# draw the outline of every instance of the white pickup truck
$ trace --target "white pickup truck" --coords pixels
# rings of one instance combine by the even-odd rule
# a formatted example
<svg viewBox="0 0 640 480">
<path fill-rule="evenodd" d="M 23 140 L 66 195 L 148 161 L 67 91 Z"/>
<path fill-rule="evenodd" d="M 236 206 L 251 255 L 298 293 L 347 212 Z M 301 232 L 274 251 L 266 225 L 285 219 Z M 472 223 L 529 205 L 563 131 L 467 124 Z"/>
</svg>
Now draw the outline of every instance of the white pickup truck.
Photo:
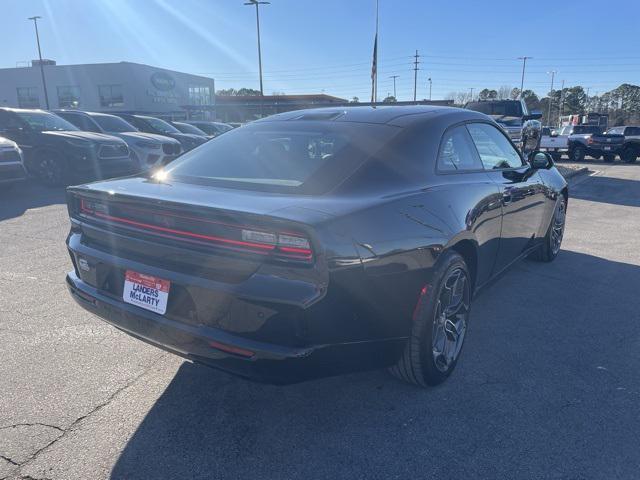
<svg viewBox="0 0 640 480">
<path fill-rule="evenodd" d="M 549 153 L 555 161 L 559 160 L 562 156 L 568 152 L 568 136 L 572 133 L 574 126 L 556 127 L 543 127 L 541 136 L 540 149 Z"/>
</svg>

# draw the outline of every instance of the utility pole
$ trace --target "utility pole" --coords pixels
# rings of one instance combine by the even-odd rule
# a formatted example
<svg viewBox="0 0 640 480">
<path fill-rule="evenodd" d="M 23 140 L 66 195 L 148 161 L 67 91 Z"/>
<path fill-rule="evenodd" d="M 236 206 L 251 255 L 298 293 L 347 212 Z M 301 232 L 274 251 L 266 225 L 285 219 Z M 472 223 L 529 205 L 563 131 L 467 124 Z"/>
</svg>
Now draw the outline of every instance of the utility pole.
<svg viewBox="0 0 640 480">
<path fill-rule="evenodd" d="M 559 121 L 560 123 L 560 118 L 564 112 L 564 88 L 565 80 L 562 80 L 561 90 L 560 105 L 559 117 Z"/>
<path fill-rule="evenodd" d="M 528 59 L 532 59 L 533 57 L 524 56 L 522 57 L 518 57 L 519 60 L 523 60 L 523 64 L 521 81 L 520 96 L 521 99 L 524 85 L 524 78 L 525 74 L 526 62 Z"/>
<path fill-rule="evenodd" d="M 430 77 L 428 78 L 429 86 L 429 99 L 431 102 L 432 98 L 432 78 Z"/>
<path fill-rule="evenodd" d="M 396 79 L 399 78 L 399 75 L 391 75 L 393 76 L 388 77 L 393 79 L 393 85 L 394 99 L 395 97 L 397 101 L 396 90 Z"/>
<path fill-rule="evenodd" d="M 259 71 L 260 93 L 261 97 L 265 96 L 264 95 L 263 90 L 263 79 L 262 70 L 261 51 L 260 29 L 259 10 L 259 5 L 266 5 L 271 3 L 268 1 L 248 0 L 250 1 L 244 3 L 244 5 L 255 6 L 256 15 L 257 35 L 258 54 L 259 66 Z"/>
<path fill-rule="evenodd" d="M 28 20 L 32 20 L 34 23 L 38 50 L 41 75 L 45 98 L 46 109 L 49 110 L 50 106 L 49 107 L 49 102 L 47 89 L 42 58 L 37 21 L 39 19 L 43 17 L 39 16 L 35 16 L 33 17 L 29 17 Z"/>
<path fill-rule="evenodd" d="M 474 87 L 470 87 L 470 101 L 473 101 L 473 93 Z"/>
<path fill-rule="evenodd" d="M 416 50 L 416 52 L 414 56 L 414 90 L 413 101 L 416 102 L 417 94 L 417 75 L 420 55 L 418 54 L 418 50 Z"/>
<path fill-rule="evenodd" d="M 551 87 L 549 97 L 548 111 L 547 120 L 548 124 L 551 125 L 551 110 L 553 98 L 552 96 L 553 94 L 554 78 L 557 71 L 553 70 L 546 73 L 551 74 Z"/>
</svg>

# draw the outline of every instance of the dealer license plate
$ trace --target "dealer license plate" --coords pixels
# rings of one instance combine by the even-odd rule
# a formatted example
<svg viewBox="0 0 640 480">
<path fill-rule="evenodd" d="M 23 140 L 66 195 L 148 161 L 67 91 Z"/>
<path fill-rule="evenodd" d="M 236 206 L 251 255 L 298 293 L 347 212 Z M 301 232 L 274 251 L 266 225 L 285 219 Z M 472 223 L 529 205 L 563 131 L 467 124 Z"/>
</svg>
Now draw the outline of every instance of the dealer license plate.
<svg viewBox="0 0 640 480">
<path fill-rule="evenodd" d="M 610 151 L 611 149 L 611 147 L 609 146 L 605 146 L 603 147 L 605 151 Z"/>
<path fill-rule="evenodd" d="M 124 302 L 135 305 L 159 314 L 165 314 L 167 307 L 167 303 L 170 286 L 170 281 L 129 270 L 126 270 L 123 294 Z"/>
</svg>

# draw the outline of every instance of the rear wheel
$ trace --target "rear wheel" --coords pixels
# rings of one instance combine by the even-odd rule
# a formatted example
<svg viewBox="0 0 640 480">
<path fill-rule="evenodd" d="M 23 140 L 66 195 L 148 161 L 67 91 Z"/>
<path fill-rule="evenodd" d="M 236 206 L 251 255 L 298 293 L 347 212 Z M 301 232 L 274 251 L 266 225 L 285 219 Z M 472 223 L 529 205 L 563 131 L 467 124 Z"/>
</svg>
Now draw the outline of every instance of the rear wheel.
<svg viewBox="0 0 640 480">
<path fill-rule="evenodd" d="M 620 156 L 621 156 L 622 161 L 626 163 L 633 163 L 636 161 L 638 154 L 638 150 L 632 147 L 626 147 L 622 152 Z"/>
<path fill-rule="evenodd" d="M 420 294 L 414 313 L 411 335 L 406 344 L 404 353 L 398 363 L 390 369 L 392 374 L 405 381 L 419 386 L 436 385 L 445 381 L 455 368 L 464 342 L 469 318 L 472 292 L 469 271 L 463 258 L 455 252 L 446 252 L 441 257 L 436 268 L 433 284 L 425 287 Z"/>
<path fill-rule="evenodd" d="M 64 185 L 67 179 L 67 171 L 66 164 L 63 159 L 58 153 L 51 151 L 43 151 L 38 154 L 33 165 L 33 172 L 38 180 L 48 186 L 57 186 Z"/>
<path fill-rule="evenodd" d="M 580 145 L 575 145 L 570 152 L 570 157 L 572 161 L 577 162 L 583 162 L 586 154 L 586 148 Z"/>
<path fill-rule="evenodd" d="M 551 223 L 547 232 L 544 238 L 542 246 L 531 255 L 531 259 L 544 262 L 550 262 L 554 260 L 558 254 L 560 249 L 564 233 L 567 202 L 563 195 L 557 203 Z"/>
</svg>

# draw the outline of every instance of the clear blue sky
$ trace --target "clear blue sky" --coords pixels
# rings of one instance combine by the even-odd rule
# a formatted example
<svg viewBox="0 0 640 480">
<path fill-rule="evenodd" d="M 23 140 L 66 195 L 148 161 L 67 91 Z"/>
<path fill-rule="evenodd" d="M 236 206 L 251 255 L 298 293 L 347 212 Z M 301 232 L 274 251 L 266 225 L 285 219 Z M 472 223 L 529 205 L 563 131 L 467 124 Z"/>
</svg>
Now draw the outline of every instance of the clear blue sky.
<svg viewBox="0 0 640 480">
<path fill-rule="evenodd" d="M 549 90 L 550 70 L 557 70 L 556 87 L 565 78 L 567 86 L 579 84 L 590 88 L 590 93 L 603 92 L 625 82 L 640 84 L 640 0 L 622 0 L 613 4 L 600 1 L 580 0 L 522 2 L 502 1 L 380 0 L 379 69 L 379 98 L 393 91 L 391 75 L 400 75 L 397 81 L 398 99 L 411 99 L 413 90 L 412 57 L 416 48 L 422 56 L 418 78 L 418 97 L 428 97 L 427 77 L 433 79 L 433 98 L 442 98 L 450 91 L 519 85 L 521 64 L 516 58 L 523 55 L 534 57 L 528 62 L 525 86 L 543 94 Z M 243 6 L 243 0 L 0 0 L 2 24 L 0 31 L 0 67 L 11 67 L 37 57 L 33 27 L 26 17 L 41 14 L 40 31 L 44 57 L 66 64 L 130 61 L 216 77 L 217 88 L 258 87 L 255 18 L 254 7 Z M 370 68 L 374 30 L 374 0 L 271 0 L 272 4 L 261 8 L 261 21 L 265 94 L 280 90 L 290 94 L 323 92 L 347 98 L 357 96 L 364 101 L 370 94 Z"/>
</svg>

